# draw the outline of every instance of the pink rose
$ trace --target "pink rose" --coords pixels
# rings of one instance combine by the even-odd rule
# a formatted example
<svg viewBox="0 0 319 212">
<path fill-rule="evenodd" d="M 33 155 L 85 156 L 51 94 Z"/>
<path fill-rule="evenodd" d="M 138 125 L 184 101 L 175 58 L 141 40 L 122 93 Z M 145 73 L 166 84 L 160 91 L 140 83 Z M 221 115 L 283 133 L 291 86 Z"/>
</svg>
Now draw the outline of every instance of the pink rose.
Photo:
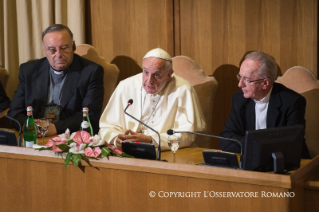
<svg viewBox="0 0 319 212">
<path fill-rule="evenodd" d="M 88 132 L 84 131 L 77 131 L 74 137 L 73 136 L 73 141 L 79 144 L 86 143 L 90 143 L 90 134 Z"/>
<path fill-rule="evenodd" d="M 87 157 L 92 157 L 97 158 L 101 153 L 101 149 L 98 147 L 96 147 L 92 149 L 91 147 L 87 147 L 84 152 Z"/>
</svg>

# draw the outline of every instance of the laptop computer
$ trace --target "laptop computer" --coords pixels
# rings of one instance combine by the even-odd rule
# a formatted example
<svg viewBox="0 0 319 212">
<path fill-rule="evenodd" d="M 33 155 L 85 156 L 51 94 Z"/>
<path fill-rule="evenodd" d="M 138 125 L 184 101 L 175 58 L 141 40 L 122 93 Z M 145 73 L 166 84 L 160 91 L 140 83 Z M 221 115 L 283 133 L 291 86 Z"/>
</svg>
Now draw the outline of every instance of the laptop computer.
<svg viewBox="0 0 319 212">
<path fill-rule="evenodd" d="M 155 146 L 151 144 L 136 142 L 123 142 L 122 145 L 122 151 L 137 158 L 145 159 L 156 160 L 156 153 Z"/>
<path fill-rule="evenodd" d="M 1 129 L 0 132 L 0 145 L 4 145 L 17 146 L 17 141 L 15 133 L 12 131 L 5 130 Z"/>
</svg>

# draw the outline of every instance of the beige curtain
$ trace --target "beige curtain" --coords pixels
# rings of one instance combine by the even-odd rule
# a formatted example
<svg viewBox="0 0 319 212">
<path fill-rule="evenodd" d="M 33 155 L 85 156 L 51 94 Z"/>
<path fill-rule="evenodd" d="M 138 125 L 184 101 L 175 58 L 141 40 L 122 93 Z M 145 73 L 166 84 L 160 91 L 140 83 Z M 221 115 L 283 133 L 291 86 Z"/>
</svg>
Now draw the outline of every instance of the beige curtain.
<svg viewBox="0 0 319 212">
<path fill-rule="evenodd" d="M 0 67 L 3 67 L 7 69 L 10 75 L 6 91 L 11 100 L 18 83 L 19 65 L 30 60 L 40 58 L 44 56 L 44 53 L 42 47 L 42 31 L 51 24 L 60 23 L 68 26 L 74 34 L 74 39 L 77 44 L 85 43 L 85 0 L 0 0 Z"/>
</svg>

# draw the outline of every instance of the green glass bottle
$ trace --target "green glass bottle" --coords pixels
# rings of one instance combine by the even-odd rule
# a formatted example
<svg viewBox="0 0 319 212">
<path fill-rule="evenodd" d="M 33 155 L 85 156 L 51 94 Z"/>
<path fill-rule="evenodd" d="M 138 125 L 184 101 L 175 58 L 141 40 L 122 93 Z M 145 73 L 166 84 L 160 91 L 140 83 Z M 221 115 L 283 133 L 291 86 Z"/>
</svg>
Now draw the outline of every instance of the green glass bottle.
<svg viewBox="0 0 319 212">
<path fill-rule="evenodd" d="M 37 144 L 37 129 L 34 120 L 32 110 L 32 106 L 28 106 L 27 109 L 27 118 L 24 127 L 23 135 L 24 139 L 24 147 L 33 147 L 33 144 Z"/>
<path fill-rule="evenodd" d="M 89 118 L 88 110 L 89 111 L 88 107 L 83 107 L 83 120 L 81 124 L 80 131 L 88 131 L 86 132 L 90 133 L 91 136 L 93 136 L 93 131 Z"/>
</svg>

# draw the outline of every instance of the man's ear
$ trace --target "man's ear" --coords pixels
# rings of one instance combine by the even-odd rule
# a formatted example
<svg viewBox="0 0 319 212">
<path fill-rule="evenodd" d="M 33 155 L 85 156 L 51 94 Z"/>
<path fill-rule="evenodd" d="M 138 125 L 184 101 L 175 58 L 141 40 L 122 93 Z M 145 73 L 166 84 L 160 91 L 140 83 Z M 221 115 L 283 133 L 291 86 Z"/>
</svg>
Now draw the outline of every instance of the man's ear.
<svg viewBox="0 0 319 212">
<path fill-rule="evenodd" d="M 268 78 L 266 78 L 263 83 L 262 88 L 265 89 L 266 89 L 271 86 L 271 80 Z"/>
<path fill-rule="evenodd" d="M 73 43 L 72 48 L 74 52 L 76 49 L 76 45 L 74 40 Z"/>
<path fill-rule="evenodd" d="M 172 69 L 168 71 L 168 76 L 167 81 L 169 81 L 171 79 L 172 75 L 174 72 L 174 70 Z"/>
</svg>

